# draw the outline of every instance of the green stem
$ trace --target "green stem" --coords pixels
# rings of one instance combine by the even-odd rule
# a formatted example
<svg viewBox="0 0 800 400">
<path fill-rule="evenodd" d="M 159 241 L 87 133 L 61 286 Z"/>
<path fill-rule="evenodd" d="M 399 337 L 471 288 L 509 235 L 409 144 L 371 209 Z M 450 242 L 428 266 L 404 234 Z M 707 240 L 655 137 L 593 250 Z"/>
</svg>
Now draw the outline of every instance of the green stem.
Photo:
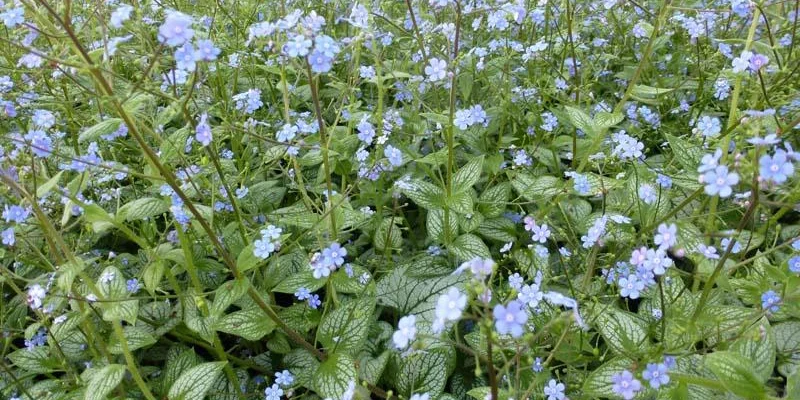
<svg viewBox="0 0 800 400">
<path fill-rule="evenodd" d="M 150 391 L 147 384 L 144 382 L 128 346 L 120 321 L 114 321 L 112 323 L 115 335 L 120 344 L 128 369 L 137 385 L 147 400 L 156 400 L 155 396 Z"/>
</svg>

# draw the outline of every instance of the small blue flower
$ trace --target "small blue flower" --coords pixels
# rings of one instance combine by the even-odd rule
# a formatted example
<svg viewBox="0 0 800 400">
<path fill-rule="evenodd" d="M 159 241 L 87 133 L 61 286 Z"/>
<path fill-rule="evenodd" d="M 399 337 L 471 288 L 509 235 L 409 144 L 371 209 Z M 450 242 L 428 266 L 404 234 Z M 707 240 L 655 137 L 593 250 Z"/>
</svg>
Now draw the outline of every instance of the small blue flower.
<svg viewBox="0 0 800 400">
<path fill-rule="evenodd" d="M 784 150 L 778 149 L 773 156 L 769 156 L 768 154 L 762 155 L 759 160 L 759 174 L 762 179 L 779 184 L 784 183 L 794 172 L 794 167 L 791 161 L 787 158 L 787 154 Z"/>
<path fill-rule="evenodd" d="M 284 392 L 277 383 L 276 383 L 271 386 L 266 388 L 265 391 L 265 400 L 280 400 L 281 396 L 285 393 Z"/>
<path fill-rule="evenodd" d="M 138 280 L 139 279 L 133 278 L 126 281 L 126 287 L 127 291 L 133 294 L 137 293 L 138 292 L 140 288 L 140 284 Z"/>
<path fill-rule="evenodd" d="M 666 385 L 671 381 L 668 375 L 668 367 L 663 363 L 656 364 L 654 363 L 649 363 L 646 368 L 642 375 L 643 379 L 648 380 L 650 385 L 653 389 L 657 389 L 661 386 Z"/>
<path fill-rule="evenodd" d="M 517 338 L 523 335 L 525 325 L 528 319 L 527 311 L 523 309 L 523 303 L 513 299 L 506 307 L 501 304 L 496 305 L 493 310 L 493 314 L 495 321 L 495 326 L 498 333 L 502 335 L 507 334 L 511 334 L 512 337 Z"/>
<path fill-rule="evenodd" d="M 620 278 L 618 284 L 620 288 L 620 295 L 623 297 L 627 297 L 631 299 L 636 299 L 640 297 L 640 292 L 644 290 L 645 286 L 644 282 L 640 280 L 635 274 L 631 274 L 626 277 Z"/>
<path fill-rule="evenodd" d="M 321 305 L 321 301 L 319 295 L 315 294 L 312 294 L 307 300 L 308 304 L 312 309 L 316 309 Z"/>
<path fill-rule="evenodd" d="M 532 366 L 533 373 L 534 372 L 540 372 L 543 370 L 543 366 L 541 357 L 536 357 Z"/>
<path fill-rule="evenodd" d="M 781 302 L 781 298 L 774 290 L 769 290 L 761 295 L 762 309 L 767 310 L 770 312 L 777 312 L 779 309 L 779 303 Z"/>
<path fill-rule="evenodd" d="M 295 298 L 296 296 L 298 300 L 304 300 L 309 299 L 311 295 L 310 290 L 304 287 L 301 287 L 297 289 L 297 290 L 294 294 Z"/>
<path fill-rule="evenodd" d="M 588 195 L 591 190 L 591 184 L 586 176 L 581 174 L 573 174 L 573 187 L 576 192 L 581 195 Z"/>
<path fill-rule="evenodd" d="M 397 167 L 401 166 L 403 162 L 403 157 L 402 152 L 398 149 L 388 144 L 384 150 L 384 154 L 387 158 L 392 166 Z"/>
<path fill-rule="evenodd" d="M 292 385 L 294 381 L 294 377 L 289 370 L 283 370 L 275 373 L 275 383 L 285 387 Z"/>
<path fill-rule="evenodd" d="M 739 176 L 737 173 L 728 171 L 728 167 L 724 166 L 719 166 L 707 172 L 702 176 L 704 181 L 706 184 L 704 188 L 705 193 L 711 196 L 718 195 L 723 198 L 728 197 L 732 194 L 732 186 L 737 184 L 739 181 Z"/>
<path fill-rule="evenodd" d="M 721 132 L 722 127 L 721 122 L 718 118 L 714 118 L 707 116 L 703 116 L 698 122 L 696 127 L 696 131 L 700 133 L 705 137 L 713 137 L 719 135 Z"/>
<path fill-rule="evenodd" d="M 191 17 L 185 14 L 171 10 L 168 14 L 164 22 L 159 28 L 158 38 L 160 42 L 172 47 L 179 46 L 191 40 L 194 35 L 194 31 L 191 27 L 193 21 Z"/>
<path fill-rule="evenodd" d="M 665 189 L 668 189 L 672 187 L 672 180 L 671 178 L 667 176 L 662 174 L 658 174 L 656 181 L 659 186 Z"/>
<path fill-rule="evenodd" d="M 222 50 L 216 47 L 212 41 L 208 39 L 204 39 L 197 41 L 197 47 L 195 55 L 196 60 L 201 61 L 212 61 L 216 60 Z"/>
<path fill-rule="evenodd" d="M 554 379 L 550 379 L 548 383 L 544 388 L 544 395 L 547 396 L 547 400 L 563 400 L 567 397 L 564 392 L 565 390 L 565 384 L 558 382 Z"/>
<path fill-rule="evenodd" d="M 0 237 L 2 238 L 2 244 L 8 246 L 13 246 L 15 243 L 15 233 L 13 227 L 11 227 L 4 230 L 0 233 Z"/>
<path fill-rule="evenodd" d="M 317 49 L 316 49 L 309 55 L 308 60 L 312 71 L 316 73 L 324 73 L 328 72 L 332 69 L 333 63 L 333 58 L 329 56 L 323 52 Z"/>
<path fill-rule="evenodd" d="M 641 200 L 646 204 L 652 204 L 656 202 L 657 198 L 657 193 L 655 189 L 652 185 L 648 184 L 644 184 L 639 187 L 638 191 L 638 195 Z"/>
<path fill-rule="evenodd" d="M 212 133 L 211 128 L 207 121 L 208 116 L 207 113 L 203 113 L 200 118 L 198 125 L 196 126 L 196 130 L 195 139 L 199 142 L 204 146 L 208 146 L 212 140 Z"/>
<path fill-rule="evenodd" d="M 654 238 L 654 243 L 659 246 L 659 249 L 663 249 L 665 250 L 673 246 L 677 243 L 677 227 L 674 223 L 669 225 L 662 223 L 657 227 L 657 233 Z"/>
<path fill-rule="evenodd" d="M 800 256 L 794 256 L 788 260 L 788 267 L 791 272 L 796 273 L 800 273 Z"/>
<path fill-rule="evenodd" d="M 347 250 L 338 243 L 334 242 L 327 248 L 323 249 L 322 254 L 322 258 L 321 262 L 323 266 L 328 267 L 336 266 L 340 266 L 344 264 L 344 258 L 347 254 Z"/>
<path fill-rule="evenodd" d="M 612 376 L 612 391 L 626 400 L 632 400 L 636 395 L 636 393 L 642 390 L 642 386 L 640 381 L 634 378 L 633 374 L 629 371 L 625 370 Z"/>
<path fill-rule="evenodd" d="M 10 208 L 6 203 L 2 216 L 7 223 L 14 222 L 20 224 L 25 222 L 31 213 L 31 209 L 16 205 L 12 205 Z"/>
</svg>

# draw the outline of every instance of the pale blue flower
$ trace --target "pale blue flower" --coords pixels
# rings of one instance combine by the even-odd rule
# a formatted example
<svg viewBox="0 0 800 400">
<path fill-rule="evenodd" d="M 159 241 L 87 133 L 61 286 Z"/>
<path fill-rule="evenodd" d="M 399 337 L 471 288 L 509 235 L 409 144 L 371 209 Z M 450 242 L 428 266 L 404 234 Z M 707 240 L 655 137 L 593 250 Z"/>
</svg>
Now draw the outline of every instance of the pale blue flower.
<svg viewBox="0 0 800 400">
<path fill-rule="evenodd" d="M 634 378 L 633 374 L 629 371 L 625 370 L 612 376 L 612 391 L 626 400 L 632 400 L 636 395 L 636 393 L 642 390 L 642 386 L 640 381 Z"/>
<path fill-rule="evenodd" d="M 650 386 L 654 389 L 659 389 L 659 387 L 666 385 L 671 381 L 668 375 L 668 367 L 663 363 L 656 364 L 654 363 L 649 363 L 644 371 L 642 375 L 643 379 L 649 381 Z"/>
<path fill-rule="evenodd" d="M 158 38 L 160 42 L 172 47 L 179 46 L 191 40 L 194 35 L 194 31 L 191 26 L 193 22 L 192 18 L 189 16 L 180 12 L 174 11 L 170 11 L 167 16 L 164 22 L 159 28 Z"/>
<path fill-rule="evenodd" d="M 784 183 L 794 172 L 794 166 L 791 160 L 788 159 L 786 151 L 779 149 L 775 151 L 773 156 L 766 154 L 761 156 L 759 160 L 759 174 L 762 179 L 779 184 Z"/>
<path fill-rule="evenodd" d="M 517 300 L 513 300 L 506 306 L 499 304 L 494 307 L 493 314 L 495 321 L 495 325 L 497 332 L 502 335 L 509 334 L 515 338 L 522 336 L 528 317 L 527 311 L 523 309 L 523 303 Z"/>
</svg>

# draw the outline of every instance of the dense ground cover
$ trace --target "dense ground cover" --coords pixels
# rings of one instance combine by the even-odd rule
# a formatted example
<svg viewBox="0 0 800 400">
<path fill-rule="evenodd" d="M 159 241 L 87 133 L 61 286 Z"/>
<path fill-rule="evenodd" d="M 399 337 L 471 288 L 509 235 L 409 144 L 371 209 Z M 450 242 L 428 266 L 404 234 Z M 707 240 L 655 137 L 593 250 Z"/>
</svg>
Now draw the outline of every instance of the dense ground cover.
<svg viewBox="0 0 800 400">
<path fill-rule="evenodd" d="M 12 399 L 408 399 L 415 400 L 800 398 L 800 181 L 797 177 L 800 115 L 800 38 L 797 1 L 633 1 L 533 0 L 284 1 L 216 0 L 132 1 L 9 0 L 2 9 L 0 73 L 0 291 L 0 397 Z"/>
</svg>

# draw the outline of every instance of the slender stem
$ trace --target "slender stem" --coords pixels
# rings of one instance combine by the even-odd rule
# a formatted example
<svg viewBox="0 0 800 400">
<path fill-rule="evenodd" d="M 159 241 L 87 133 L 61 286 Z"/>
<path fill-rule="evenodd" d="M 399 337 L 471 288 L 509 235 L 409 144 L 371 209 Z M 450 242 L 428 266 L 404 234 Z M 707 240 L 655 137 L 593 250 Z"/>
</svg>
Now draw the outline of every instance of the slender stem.
<svg viewBox="0 0 800 400">
<path fill-rule="evenodd" d="M 305 63 L 306 65 L 306 71 L 310 86 L 312 99 L 317 121 L 319 126 L 320 138 L 320 142 L 323 159 L 323 166 L 326 177 L 327 194 L 326 201 L 332 208 L 332 197 L 333 193 L 332 189 L 331 170 L 328 148 L 329 144 L 325 128 L 325 123 L 322 116 L 322 111 L 320 106 L 317 82 L 314 78 L 309 61 L 306 57 Z M 335 213 L 329 214 L 330 226 L 330 237 L 332 241 L 336 241 L 338 233 L 336 223 Z"/>
<path fill-rule="evenodd" d="M 460 35 L 460 30 L 461 10 L 459 1 L 455 1 L 456 12 L 455 33 L 453 53 L 451 61 L 452 71 L 452 75 L 450 84 L 449 103 L 449 125 L 446 131 L 446 143 L 448 150 L 448 159 L 446 169 L 446 176 L 447 178 L 445 183 L 446 195 L 449 199 L 452 193 L 452 181 L 454 165 L 455 164 L 454 155 L 455 146 L 454 141 L 454 133 L 455 125 L 454 120 L 456 97 L 456 92 L 458 73 L 458 59 Z M 444 212 L 444 242 L 449 245 L 452 239 L 450 233 L 450 207 L 445 203 Z"/>
<path fill-rule="evenodd" d="M 661 6 L 658 14 L 653 26 L 653 30 L 641 59 L 629 83 L 623 96 L 614 108 L 614 112 L 620 112 L 625 103 L 631 95 L 634 88 L 638 82 L 639 79 L 644 68 L 648 62 L 653 49 L 653 45 L 660 32 L 660 27 L 668 9 L 669 9 L 672 0 L 666 0 Z"/>
<path fill-rule="evenodd" d="M 137 385 L 147 400 L 156 400 L 156 399 L 142 378 L 129 347 L 123 331 L 122 326 L 120 321 L 114 321 L 112 323 L 115 335 L 120 344 L 128 369 Z"/>
</svg>

